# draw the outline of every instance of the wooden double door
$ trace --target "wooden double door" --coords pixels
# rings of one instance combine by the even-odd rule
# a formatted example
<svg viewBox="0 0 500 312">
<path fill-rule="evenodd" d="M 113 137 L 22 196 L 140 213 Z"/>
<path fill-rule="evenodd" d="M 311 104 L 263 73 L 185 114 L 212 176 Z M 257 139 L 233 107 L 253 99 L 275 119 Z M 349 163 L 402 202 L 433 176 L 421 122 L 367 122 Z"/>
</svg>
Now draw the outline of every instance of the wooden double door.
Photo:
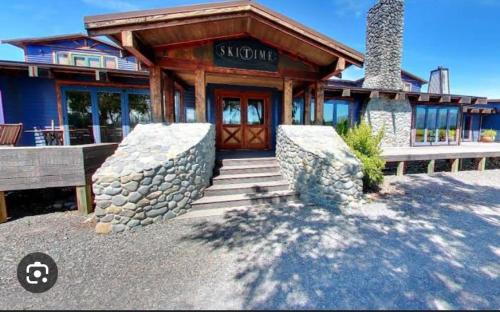
<svg viewBox="0 0 500 312">
<path fill-rule="evenodd" d="M 264 92 L 256 92 L 225 90 L 215 90 L 216 105 L 217 147 L 221 149 L 252 149 L 257 150 L 270 148 L 271 114 L 271 94 Z"/>
</svg>

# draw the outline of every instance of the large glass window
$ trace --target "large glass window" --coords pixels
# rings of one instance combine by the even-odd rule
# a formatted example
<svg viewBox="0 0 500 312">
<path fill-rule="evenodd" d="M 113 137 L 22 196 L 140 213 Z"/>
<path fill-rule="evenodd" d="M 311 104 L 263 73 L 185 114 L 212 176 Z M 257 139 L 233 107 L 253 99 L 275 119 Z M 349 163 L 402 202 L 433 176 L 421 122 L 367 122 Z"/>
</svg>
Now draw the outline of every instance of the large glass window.
<svg viewBox="0 0 500 312">
<path fill-rule="evenodd" d="M 334 99 L 327 99 L 324 103 L 323 114 L 324 124 L 334 126 L 344 121 L 349 121 L 349 106 L 350 102 L 346 100 Z"/>
<path fill-rule="evenodd" d="M 151 104 L 149 95 L 145 94 L 129 94 L 128 97 L 129 108 L 129 112 L 130 128 L 133 129 L 137 124 L 142 123 L 140 124 L 150 123 L 152 119 L 151 114 Z"/>
<path fill-rule="evenodd" d="M 241 102 L 239 98 L 224 98 L 223 101 L 223 124 L 229 125 L 234 124 L 241 124 Z"/>
<path fill-rule="evenodd" d="M 415 137 L 414 139 L 416 144 L 444 144 L 456 142 L 456 136 L 458 117 L 458 107 L 442 106 L 439 107 L 433 106 L 418 105 L 416 108 L 415 125 Z"/>
<path fill-rule="evenodd" d="M 92 111 L 91 96 L 90 92 L 78 91 L 70 91 L 66 93 L 67 116 L 68 120 L 70 144 L 72 145 L 87 144 L 91 144 L 95 142 L 92 129 Z"/>
<path fill-rule="evenodd" d="M 123 136 L 122 127 L 121 104 L 121 97 L 120 93 L 103 92 L 98 94 L 99 120 L 101 142 L 121 142 Z"/>
</svg>

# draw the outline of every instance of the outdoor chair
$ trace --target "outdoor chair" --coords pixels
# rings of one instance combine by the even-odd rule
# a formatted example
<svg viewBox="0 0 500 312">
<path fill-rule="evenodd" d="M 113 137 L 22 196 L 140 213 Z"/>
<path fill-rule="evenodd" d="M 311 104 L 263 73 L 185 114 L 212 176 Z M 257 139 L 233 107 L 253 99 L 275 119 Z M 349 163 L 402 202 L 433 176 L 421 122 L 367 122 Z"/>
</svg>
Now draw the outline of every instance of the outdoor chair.
<svg viewBox="0 0 500 312">
<path fill-rule="evenodd" d="M 19 140 L 21 135 L 23 126 L 21 122 L 20 124 L 0 124 L 0 145 L 15 146 Z"/>
</svg>

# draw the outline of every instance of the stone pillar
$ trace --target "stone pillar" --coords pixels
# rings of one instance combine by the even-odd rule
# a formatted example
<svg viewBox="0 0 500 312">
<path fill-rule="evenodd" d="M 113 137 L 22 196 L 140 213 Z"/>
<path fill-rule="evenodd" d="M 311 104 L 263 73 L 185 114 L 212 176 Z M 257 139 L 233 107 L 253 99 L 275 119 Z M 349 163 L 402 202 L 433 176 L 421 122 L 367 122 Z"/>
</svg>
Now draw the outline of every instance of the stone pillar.
<svg viewBox="0 0 500 312">
<path fill-rule="evenodd" d="M 365 79 L 363 85 L 366 88 L 399 90 L 403 89 L 403 84 L 401 78 L 401 69 L 403 38 L 404 0 L 380 0 L 369 10 L 367 22 L 366 48 L 365 67 Z"/>
</svg>

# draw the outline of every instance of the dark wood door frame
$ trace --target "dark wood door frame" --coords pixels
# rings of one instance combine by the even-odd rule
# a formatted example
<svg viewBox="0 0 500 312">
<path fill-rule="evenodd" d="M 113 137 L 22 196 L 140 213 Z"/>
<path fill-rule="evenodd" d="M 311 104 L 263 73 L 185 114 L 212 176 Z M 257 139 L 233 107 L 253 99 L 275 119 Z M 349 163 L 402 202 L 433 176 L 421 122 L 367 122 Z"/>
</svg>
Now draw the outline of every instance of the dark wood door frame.
<svg viewBox="0 0 500 312">
<path fill-rule="evenodd" d="M 271 147 L 271 92 L 261 92 L 237 90 L 217 89 L 215 92 L 216 118 L 216 138 L 217 148 L 222 149 L 270 149 Z M 238 145 L 224 144 L 222 135 L 226 128 L 230 128 L 234 131 L 238 126 L 223 125 L 223 105 L 222 100 L 229 97 L 230 98 L 240 98 L 241 115 L 241 119 L 239 127 L 241 132 L 241 143 Z M 248 111 L 247 113 L 249 99 L 263 99 L 264 125 L 247 125 Z M 258 135 L 264 138 L 264 144 L 250 144 L 250 141 Z M 260 132 L 258 128 L 261 128 Z"/>
</svg>

